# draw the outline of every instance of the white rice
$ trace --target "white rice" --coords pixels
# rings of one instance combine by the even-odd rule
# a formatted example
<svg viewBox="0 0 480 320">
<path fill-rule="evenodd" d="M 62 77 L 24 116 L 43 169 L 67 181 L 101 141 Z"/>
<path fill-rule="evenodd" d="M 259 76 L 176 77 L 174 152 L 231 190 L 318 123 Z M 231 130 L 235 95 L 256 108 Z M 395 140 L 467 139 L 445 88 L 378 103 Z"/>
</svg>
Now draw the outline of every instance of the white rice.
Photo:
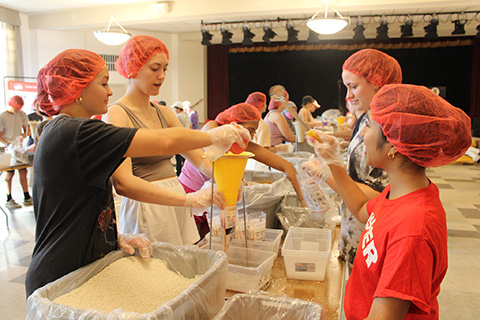
<svg viewBox="0 0 480 320">
<path fill-rule="evenodd" d="M 98 309 L 108 313 L 118 308 L 128 311 L 143 313 L 149 313 L 160 308 L 165 303 L 177 296 L 202 276 L 200 274 L 190 280 L 168 269 L 166 264 L 163 260 L 152 258 L 145 260 L 138 256 L 132 256 L 119 259 L 77 288 L 66 294 L 55 299 L 54 302 L 83 310 L 92 309 Z"/>
</svg>

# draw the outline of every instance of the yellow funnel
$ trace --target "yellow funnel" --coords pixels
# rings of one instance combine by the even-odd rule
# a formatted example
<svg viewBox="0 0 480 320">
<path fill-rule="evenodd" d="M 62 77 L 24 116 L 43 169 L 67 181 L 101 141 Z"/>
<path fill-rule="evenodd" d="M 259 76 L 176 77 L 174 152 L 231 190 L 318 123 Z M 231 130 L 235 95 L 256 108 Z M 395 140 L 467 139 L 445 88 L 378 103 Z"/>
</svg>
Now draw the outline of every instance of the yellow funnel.
<svg viewBox="0 0 480 320">
<path fill-rule="evenodd" d="M 214 170 L 213 174 L 218 188 L 223 194 L 225 198 L 225 206 L 236 206 L 237 200 L 238 192 L 248 158 L 254 156 L 254 154 L 249 152 L 243 152 L 239 154 L 235 154 L 228 152 L 224 155 L 215 161 Z"/>
</svg>

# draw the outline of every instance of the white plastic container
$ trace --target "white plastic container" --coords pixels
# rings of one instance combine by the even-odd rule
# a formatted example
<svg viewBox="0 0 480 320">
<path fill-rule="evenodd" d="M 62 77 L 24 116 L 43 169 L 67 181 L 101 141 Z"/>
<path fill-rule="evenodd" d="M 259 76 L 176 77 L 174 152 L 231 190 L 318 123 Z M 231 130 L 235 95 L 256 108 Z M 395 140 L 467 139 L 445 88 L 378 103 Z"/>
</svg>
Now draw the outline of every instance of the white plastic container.
<svg viewBox="0 0 480 320">
<path fill-rule="evenodd" d="M 268 229 L 268 227 L 265 231 L 265 241 L 254 241 L 248 240 L 247 243 L 248 248 L 275 253 L 275 257 L 277 256 L 281 240 L 283 234 L 283 230 L 275 229 Z M 230 245 L 231 246 L 245 248 L 245 240 L 234 239 Z M 222 243 L 220 237 L 212 237 L 212 242 L 214 246 L 218 245 L 219 247 Z M 210 235 L 208 233 L 205 237 L 206 241 L 206 248 L 208 248 L 210 239 Z"/>
<path fill-rule="evenodd" d="M 324 281 L 326 270 L 331 251 L 331 230 L 327 229 L 290 227 L 282 247 L 282 253 L 288 278 L 303 280 L 309 280 Z"/>
<path fill-rule="evenodd" d="M 263 288 L 271 278 L 271 271 L 276 255 L 272 252 L 230 246 L 227 250 L 228 262 L 228 268 L 226 288 L 229 290 L 246 293 L 251 290 L 257 290 Z M 212 244 L 212 250 L 221 250 L 223 246 Z"/>
</svg>

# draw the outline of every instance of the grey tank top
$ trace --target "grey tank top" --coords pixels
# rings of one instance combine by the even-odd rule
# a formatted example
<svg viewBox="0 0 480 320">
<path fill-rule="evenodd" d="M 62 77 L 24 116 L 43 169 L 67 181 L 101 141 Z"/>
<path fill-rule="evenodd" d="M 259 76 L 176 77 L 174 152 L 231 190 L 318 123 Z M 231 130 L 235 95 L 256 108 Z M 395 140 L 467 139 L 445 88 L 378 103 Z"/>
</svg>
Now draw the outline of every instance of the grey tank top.
<svg viewBox="0 0 480 320">
<path fill-rule="evenodd" d="M 175 177 L 175 172 L 173 166 L 170 160 L 173 155 L 164 155 L 162 156 L 138 157 L 132 158 L 132 171 L 134 175 L 143 179 L 149 182 L 166 178 Z M 149 128 L 126 106 L 117 102 L 116 104 L 123 108 L 132 122 L 134 127 L 141 128 Z M 155 109 L 160 120 L 163 128 L 168 128 L 168 123 L 158 107 L 152 103 L 151 104 Z"/>
</svg>

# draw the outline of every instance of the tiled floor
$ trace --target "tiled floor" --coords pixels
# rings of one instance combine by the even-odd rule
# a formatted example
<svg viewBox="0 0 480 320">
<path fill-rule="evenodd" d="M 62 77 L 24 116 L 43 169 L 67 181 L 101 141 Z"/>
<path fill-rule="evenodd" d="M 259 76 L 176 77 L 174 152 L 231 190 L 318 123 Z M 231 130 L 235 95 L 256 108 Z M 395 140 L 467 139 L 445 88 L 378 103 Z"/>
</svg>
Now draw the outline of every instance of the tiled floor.
<svg viewBox="0 0 480 320">
<path fill-rule="evenodd" d="M 442 167 L 428 170 L 428 174 L 431 179 L 440 189 L 441 198 L 447 213 L 449 240 L 449 267 L 446 278 L 443 282 L 439 299 L 440 309 L 440 319 L 445 320 L 449 319 L 475 320 L 480 319 L 480 165 L 471 166 L 467 165 L 449 165 Z M 0 252 L 0 319 L 16 320 L 25 318 L 25 303 L 24 280 L 34 242 L 34 220 L 32 208 L 23 207 L 12 211 L 5 209 L 9 217 L 10 230 L 7 230 L 3 213 L 0 213 L 0 239 L 1 243 Z M 22 198 L 22 193 L 16 176 L 13 196 L 19 203 Z M 0 177 L 0 198 L 3 206 L 5 190 L 3 177 Z"/>
</svg>

